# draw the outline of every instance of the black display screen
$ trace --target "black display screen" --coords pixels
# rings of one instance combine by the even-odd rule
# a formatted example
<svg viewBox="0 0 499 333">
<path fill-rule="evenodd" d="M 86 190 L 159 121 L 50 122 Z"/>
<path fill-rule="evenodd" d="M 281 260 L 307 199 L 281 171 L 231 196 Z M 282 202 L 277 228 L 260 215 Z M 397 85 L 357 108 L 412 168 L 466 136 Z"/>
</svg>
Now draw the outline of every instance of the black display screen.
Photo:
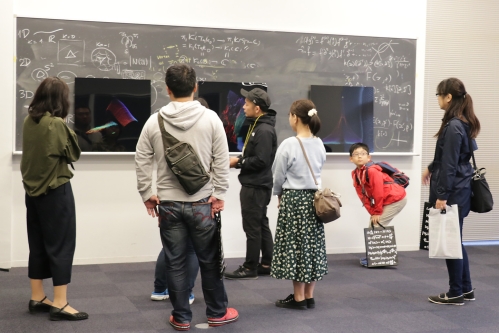
<svg viewBox="0 0 499 333">
<path fill-rule="evenodd" d="M 367 144 L 372 152 L 374 147 L 373 140 L 373 106 L 374 92 L 373 87 L 326 86 L 318 85 L 311 85 L 310 98 L 316 106 L 321 122 L 321 128 L 317 135 L 321 138 L 325 146 L 327 152 L 348 152 L 350 147 L 354 143 L 361 142 Z"/>
<path fill-rule="evenodd" d="M 135 152 L 137 142 L 144 124 L 151 115 L 151 91 L 150 80 L 113 79 L 95 78 L 75 78 L 74 129 L 78 137 L 78 142 L 83 152 Z"/>
<path fill-rule="evenodd" d="M 243 108 L 246 99 L 241 95 L 240 90 L 243 89 L 247 91 L 257 88 L 267 91 L 267 84 L 259 83 L 227 82 L 198 82 L 198 97 L 204 98 L 207 102 L 210 109 L 216 112 L 219 116 L 223 123 L 227 139 L 230 152 L 241 152 L 243 147 L 245 138 L 248 130 L 248 126 L 244 124 L 246 119 Z"/>
</svg>

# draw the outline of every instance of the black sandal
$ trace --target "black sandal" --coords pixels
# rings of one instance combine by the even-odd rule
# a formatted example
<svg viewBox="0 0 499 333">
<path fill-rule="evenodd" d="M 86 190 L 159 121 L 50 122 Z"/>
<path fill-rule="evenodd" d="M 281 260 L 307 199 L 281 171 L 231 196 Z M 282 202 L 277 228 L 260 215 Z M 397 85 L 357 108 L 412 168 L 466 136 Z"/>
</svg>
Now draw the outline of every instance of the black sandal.
<svg viewBox="0 0 499 333">
<path fill-rule="evenodd" d="M 50 308 L 50 315 L 49 319 L 53 321 L 67 320 L 71 321 L 75 321 L 88 319 L 88 314 L 84 312 L 80 312 L 73 314 L 69 313 L 63 310 L 70 304 L 68 302 L 64 307 L 60 309 L 52 306 Z"/>
</svg>

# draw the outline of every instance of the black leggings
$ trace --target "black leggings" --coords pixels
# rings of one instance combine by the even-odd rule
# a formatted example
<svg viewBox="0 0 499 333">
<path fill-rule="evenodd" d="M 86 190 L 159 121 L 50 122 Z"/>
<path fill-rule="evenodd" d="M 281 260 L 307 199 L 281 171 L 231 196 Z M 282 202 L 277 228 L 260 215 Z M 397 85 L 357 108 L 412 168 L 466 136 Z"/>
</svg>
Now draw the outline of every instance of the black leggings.
<svg viewBox="0 0 499 333">
<path fill-rule="evenodd" d="M 41 279 L 52 278 L 54 287 L 68 284 L 71 280 L 72 264 L 75 250 L 76 230 L 75 204 L 71 184 L 68 182 L 54 189 L 50 190 L 47 194 L 36 197 L 31 197 L 26 194 L 25 199 L 27 211 L 27 228 L 29 247 L 30 250 L 28 268 L 28 277 L 31 279 Z"/>
</svg>

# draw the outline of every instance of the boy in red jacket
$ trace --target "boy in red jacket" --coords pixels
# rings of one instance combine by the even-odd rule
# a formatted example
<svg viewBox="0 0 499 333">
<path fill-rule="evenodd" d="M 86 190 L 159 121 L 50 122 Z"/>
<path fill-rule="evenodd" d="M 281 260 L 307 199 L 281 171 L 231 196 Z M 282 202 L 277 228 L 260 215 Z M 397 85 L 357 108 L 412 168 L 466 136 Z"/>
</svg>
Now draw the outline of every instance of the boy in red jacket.
<svg viewBox="0 0 499 333">
<path fill-rule="evenodd" d="M 405 188 L 395 183 L 389 175 L 383 172 L 380 166 L 373 164 L 366 168 L 366 164 L 371 160 L 369 153 L 369 147 L 363 143 L 355 143 L 350 148 L 350 161 L 357 166 L 352 172 L 353 183 L 357 193 L 363 205 L 371 215 L 369 225 L 374 224 L 379 224 L 385 226 L 389 225 L 393 218 L 403 209 L 407 202 Z M 361 265 L 367 267 L 367 257 L 360 259 Z"/>
</svg>

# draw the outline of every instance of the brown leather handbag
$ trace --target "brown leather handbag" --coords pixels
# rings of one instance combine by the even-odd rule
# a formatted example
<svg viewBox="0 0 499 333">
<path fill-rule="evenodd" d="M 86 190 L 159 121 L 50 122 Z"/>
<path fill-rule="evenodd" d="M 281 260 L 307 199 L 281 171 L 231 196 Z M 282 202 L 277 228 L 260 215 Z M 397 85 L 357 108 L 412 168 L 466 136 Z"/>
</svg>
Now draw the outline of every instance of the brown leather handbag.
<svg viewBox="0 0 499 333">
<path fill-rule="evenodd" d="M 314 203 L 316 214 L 320 220 L 324 223 L 328 223 L 334 221 L 340 217 L 340 208 L 342 205 L 339 199 L 340 195 L 333 192 L 328 188 L 322 189 L 319 188 L 315 193 L 314 198 Z M 309 161 L 303 145 L 300 139 L 296 137 L 299 142 L 309 168 L 315 183 L 318 187 L 318 183 L 316 179 Z"/>
</svg>

